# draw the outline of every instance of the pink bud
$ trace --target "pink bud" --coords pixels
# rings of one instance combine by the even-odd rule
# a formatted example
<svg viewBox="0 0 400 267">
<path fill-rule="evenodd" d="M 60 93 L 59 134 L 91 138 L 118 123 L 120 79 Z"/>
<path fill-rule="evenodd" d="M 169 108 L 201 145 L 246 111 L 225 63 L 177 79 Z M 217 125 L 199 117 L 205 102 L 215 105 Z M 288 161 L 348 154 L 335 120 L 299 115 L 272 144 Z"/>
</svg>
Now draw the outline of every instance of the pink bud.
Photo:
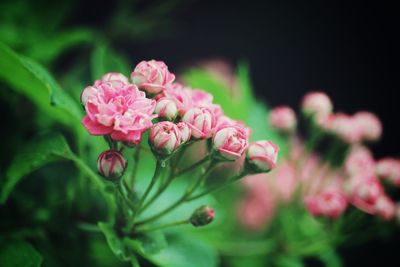
<svg viewBox="0 0 400 267">
<path fill-rule="evenodd" d="M 308 92 L 304 97 L 302 103 L 302 109 L 305 114 L 321 116 L 325 116 L 330 114 L 332 111 L 333 107 L 332 103 L 330 99 L 325 93 L 321 92 Z"/>
<path fill-rule="evenodd" d="M 111 180 L 115 180 L 121 177 L 123 174 L 126 168 L 126 161 L 121 153 L 115 150 L 109 150 L 102 152 L 99 156 L 97 161 L 97 165 L 98 171 L 102 176 Z"/>
<path fill-rule="evenodd" d="M 248 145 L 248 141 L 247 134 L 244 128 L 240 127 L 229 126 L 218 130 L 214 135 L 213 140 L 213 144 L 214 148 L 224 160 L 235 160 L 241 157 Z"/>
<path fill-rule="evenodd" d="M 353 205 L 367 213 L 371 214 L 375 214 L 376 210 L 376 205 L 377 201 L 384 193 L 383 188 L 379 181 L 376 177 L 369 177 L 371 178 L 358 179 L 357 183 L 353 186 L 351 196 L 351 201 Z"/>
<path fill-rule="evenodd" d="M 376 208 L 376 214 L 381 217 L 385 220 L 388 221 L 394 218 L 396 211 L 396 206 L 392 199 L 387 196 L 383 195 L 381 197 L 380 196 L 376 202 L 375 210 Z"/>
<path fill-rule="evenodd" d="M 375 141 L 379 139 L 381 137 L 382 133 L 382 125 L 378 117 L 374 114 L 370 112 L 363 111 L 361 112 L 357 112 L 354 116 L 354 120 L 356 124 L 358 124 L 361 129 L 362 133 L 363 139 L 367 141 Z"/>
<path fill-rule="evenodd" d="M 195 210 L 189 219 L 191 224 L 196 227 L 203 226 L 204 226 L 210 223 L 214 220 L 215 214 L 214 210 L 210 207 L 206 205 L 203 205 Z"/>
<path fill-rule="evenodd" d="M 376 175 L 377 175 L 381 178 L 386 179 L 392 183 L 397 186 L 400 186 L 400 161 L 399 159 L 391 158 L 383 158 L 377 162 L 375 170 Z"/>
<path fill-rule="evenodd" d="M 297 122 L 296 116 L 294 110 L 289 107 L 285 106 L 281 106 L 273 109 L 270 114 L 269 119 L 271 126 L 283 132 L 291 132 L 295 129 Z"/>
<path fill-rule="evenodd" d="M 164 121 L 156 124 L 150 129 L 149 139 L 152 145 L 153 149 L 158 153 L 162 155 L 168 155 L 175 151 L 181 143 L 181 135 L 180 131 L 177 126 L 173 123 L 168 121 Z"/>
<path fill-rule="evenodd" d="M 275 168 L 277 160 L 278 153 L 280 148 L 274 144 L 270 141 L 266 141 L 262 140 L 264 141 L 259 141 L 251 143 L 248 148 L 247 153 L 247 161 L 251 167 L 255 167 L 255 172 L 267 172 L 274 168 Z"/>
<path fill-rule="evenodd" d="M 192 108 L 187 111 L 183 116 L 182 120 L 188 124 L 191 129 L 192 135 L 195 138 L 202 139 L 206 139 L 212 136 L 213 131 L 216 126 L 216 119 L 214 113 L 208 108 L 202 107 L 204 108 Z"/>
<path fill-rule="evenodd" d="M 343 113 L 338 113 L 330 116 L 329 121 L 327 126 L 329 131 L 336 135 L 340 139 L 347 143 L 352 144 L 360 142 L 362 139 L 362 130 L 358 124 L 355 121 L 353 117 Z"/>
<path fill-rule="evenodd" d="M 112 86 L 117 86 L 120 84 L 128 84 L 129 82 L 128 78 L 123 75 L 123 74 L 115 72 L 111 72 L 104 75 L 103 76 L 101 80 L 105 82 L 110 82 L 114 85 Z"/>
<path fill-rule="evenodd" d="M 188 142 L 190 140 L 191 134 L 191 130 L 188 124 L 184 122 L 180 122 L 176 124 L 178 125 L 177 126 L 180 131 L 181 135 L 181 142 L 182 144 Z"/>
<path fill-rule="evenodd" d="M 172 100 L 165 98 L 161 98 L 157 103 L 155 109 L 155 113 L 159 115 L 159 117 L 164 118 L 168 120 L 174 120 L 178 114 L 177 106 L 176 105 Z"/>
<path fill-rule="evenodd" d="M 306 206 L 308 210 L 312 215 L 317 216 L 325 216 L 334 219 L 341 215 L 347 207 L 347 200 L 343 193 L 339 191 L 335 190 L 331 190 L 329 191 L 325 191 L 313 196 L 306 197 Z"/>
<path fill-rule="evenodd" d="M 142 90 L 152 95 L 155 95 L 162 92 L 166 87 L 167 85 L 172 83 L 175 79 L 175 75 L 169 72 L 168 68 L 164 62 L 153 60 L 148 61 L 143 61 L 138 64 L 135 68 L 131 75 L 132 82 L 138 86 Z"/>
<path fill-rule="evenodd" d="M 351 150 L 347 157 L 345 161 L 345 169 L 347 173 L 351 176 L 362 175 L 367 177 L 369 176 L 373 176 L 375 171 L 375 162 L 371 152 L 367 147 L 362 146 L 356 147 Z"/>
</svg>

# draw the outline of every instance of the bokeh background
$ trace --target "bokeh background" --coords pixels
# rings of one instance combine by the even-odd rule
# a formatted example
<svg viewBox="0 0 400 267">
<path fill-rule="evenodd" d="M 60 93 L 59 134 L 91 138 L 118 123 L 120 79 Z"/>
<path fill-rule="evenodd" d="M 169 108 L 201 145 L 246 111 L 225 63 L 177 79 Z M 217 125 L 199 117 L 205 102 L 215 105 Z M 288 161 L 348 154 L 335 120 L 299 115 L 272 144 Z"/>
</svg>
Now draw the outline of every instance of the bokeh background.
<svg viewBox="0 0 400 267">
<path fill-rule="evenodd" d="M 65 50 L 55 61 L 44 52 L 40 55 L 41 43 L 50 42 L 48 38 L 58 32 L 74 29 L 93 29 L 118 52 L 126 56 L 128 62 L 134 64 L 143 59 L 159 59 L 165 61 L 173 71 L 208 61 L 222 60 L 234 66 L 239 62 L 246 62 L 250 67 L 252 79 L 257 96 L 263 99 L 271 106 L 287 104 L 296 109 L 303 94 L 312 89 L 322 89 L 331 96 L 336 109 L 351 113 L 363 109 L 375 112 L 383 121 L 384 131 L 382 141 L 372 147 L 377 158 L 387 155 L 399 156 L 400 130 L 398 120 L 399 92 L 398 77 L 399 73 L 398 9 L 395 2 L 375 2 L 359 1 L 340 3 L 336 1 L 240 1 L 210 1 L 206 0 L 164 1 L 109 1 L 105 3 L 78 1 L 1 1 L 0 18 L 0 39 L 22 54 L 38 54 L 40 61 L 59 73 L 74 66 L 78 59 L 86 58 L 88 62 L 93 48 L 90 44 L 92 38 L 81 33 L 82 44 Z M 389 240 L 375 240 L 354 248 L 339 248 L 339 252 L 344 258 L 345 266 L 373 266 L 398 259 L 396 251 L 400 244 L 400 236 L 396 235 Z M 19 126 L 12 123 L 9 104 L 0 103 L 0 123 L 5 136 L 18 130 Z M 1 168 L 7 165 L 8 159 L 3 153 Z M 7 152 L 10 147 L 2 147 L 2 152 Z M 40 36 L 34 36 L 33 30 L 40 32 Z M 317 263 L 310 262 L 311 267 Z M 47 50 L 44 44 L 41 49 Z"/>
</svg>

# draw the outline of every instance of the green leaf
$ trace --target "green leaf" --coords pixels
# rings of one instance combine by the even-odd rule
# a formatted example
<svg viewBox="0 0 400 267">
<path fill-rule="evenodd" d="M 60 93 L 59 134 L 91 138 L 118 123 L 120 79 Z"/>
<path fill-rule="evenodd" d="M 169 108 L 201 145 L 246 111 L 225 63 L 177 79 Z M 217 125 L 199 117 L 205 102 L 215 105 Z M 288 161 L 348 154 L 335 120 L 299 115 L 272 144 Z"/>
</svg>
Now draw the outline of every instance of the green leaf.
<svg viewBox="0 0 400 267">
<path fill-rule="evenodd" d="M 82 131 L 80 121 L 82 117 L 82 112 L 78 104 L 64 91 L 60 87 L 47 71 L 38 64 L 31 60 L 18 55 L 4 44 L 0 43 L 0 78 L 9 84 L 17 92 L 24 95 L 33 102 L 50 117 L 56 121 Z"/>
<path fill-rule="evenodd" d="M 9 167 L 6 173 L 6 177 L 2 184 L 0 191 L 0 204 L 4 204 L 15 187 L 19 183 L 22 178 L 31 172 L 45 165 L 45 164 L 70 157 L 72 153 L 64 137 L 59 134 L 52 134 L 39 137 L 33 140 L 22 149 L 16 156 Z"/>
<path fill-rule="evenodd" d="M 323 253 L 321 253 L 319 257 L 322 262 L 324 262 L 326 267 L 342 267 L 343 265 L 342 261 L 339 255 L 332 249 L 330 249 Z"/>
<path fill-rule="evenodd" d="M 129 252 L 128 252 L 124 243 L 119 237 L 115 231 L 113 225 L 112 225 L 108 223 L 99 222 L 98 225 L 100 229 L 103 233 L 106 239 L 108 245 L 111 250 L 115 255 L 116 257 L 122 261 L 129 261 L 130 259 Z"/>
<path fill-rule="evenodd" d="M 91 65 L 92 79 L 95 80 L 99 79 L 105 74 L 111 72 L 117 72 L 121 73 L 125 75 L 130 75 L 130 68 L 128 63 L 125 58 L 114 51 L 106 45 L 98 45 L 93 51 L 91 57 Z"/>
<path fill-rule="evenodd" d="M 182 237 L 173 236 L 168 239 L 168 247 L 167 247 L 156 254 L 145 257 L 160 266 L 165 267 L 185 267 L 189 266 L 194 267 L 213 267 L 218 265 L 218 258 L 216 252 L 210 247 L 200 240 L 194 239 L 189 239 Z"/>
<path fill-rule="evenodd" d="M 274 265 L 272 266 L 281 267 L 304 267 L 304 265 L 302 261 L 298 258 L 286 255 L 284 256 L 277 257 L 274 261 Z"/>
<path fill-rule="evenodd" d="M 7 241 L 0 244 L 0 263 L 2 267 L 22 267 L 20 266 L 29 267 L 37 267 L 41 266 L 42 262 L 42 258 L 40 254 L 36 251 L 34 247 L 28 243 L 24 241 Z"/>
<path fill-rule="evenodd" d="M 159 252 L 166 247 L 167 247 L 167 242 L 164 235 L 161 231 L 151 231 L 153 232 L 145 233 L 141 234 L 141 235 L 136 237 L 140 243 L 141 247 L 141 251 L 145 254 L 151 255 Z"/>
</svg>

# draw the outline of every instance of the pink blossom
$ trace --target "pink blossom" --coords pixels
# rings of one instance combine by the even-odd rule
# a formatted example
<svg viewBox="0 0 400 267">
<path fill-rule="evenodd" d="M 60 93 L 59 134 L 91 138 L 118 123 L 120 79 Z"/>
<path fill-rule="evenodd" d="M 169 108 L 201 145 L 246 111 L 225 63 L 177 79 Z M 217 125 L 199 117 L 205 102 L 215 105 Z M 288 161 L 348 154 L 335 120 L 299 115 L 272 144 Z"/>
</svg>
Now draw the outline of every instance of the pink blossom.
<svg viewBox="0 0 400 267">
<path fill-rule="evenodd" d="M 375 172 L 380 178 L 386 179 L 391 182 L 396 186 L 400 186 L 400 161 L 399 159 L 391 158 L 387 157 L 382 159 L 377 162 Z"/>
<path fill-rule="evenodd" d="M 312 215 L 317 216 L 325 216 L 334 219 L 341 215 L 346 209 L 348 204 L 347 200 L 343 193 L 339 191 L 335 190 L 328 190 L 319 193 L 315 195 L 307 197 L 305 200 L 306 206 L 308 210 Z"/>
<path fill-rule="evenodd" d="M 355 122 L 353 117 L 343 113 L 337 113 L 330 116 L 329 119 L 328 127 L 331 132 L 336 135 L 342 140 L 347 143 L 351 144 L 360 142 L 362 138 L 362 130 L 360 126 Z"/>
<path fill-rule="evenodd" d="M 189 141 L 191 136 L 191 130 L 188 124 L 184 122 L 180 122 L 176 124 L 181 133 L 181 143 L 185 143 Z"/>
<path fill-rule="evenodd" d="M 376 210 L 376 204 L 378 200 L 384 193 L 383 188 L 379 181 L 376 177 L 365 178 L 357 179 L 357 183 L 353 186 L 351 194 L 351 201 L 353 205 L 367 213 L 371 214 L 375 214 Z"/>
<path fill-rule="evenodd" d="M 347 173 L 351 176 L 362 175 L 367 177 L 369 176 L 373 176 L 375 171 L 375 161 L 370 150 L 367 147 L 361 146 L 352 149 L 348 155 L 345 161 L 345 169 Z"/>
<path fill-rule="evenodd" d="M 308 92 L 304 97 L 302 103 L 302 109 L 304 113 L 311 115 L 324 116 L 329 115 L 332 111 L 333 107 L 332 103 L 330 99 L 325 93 L 321 92 Z"/>
<path fill-rule="evenodd" d="M 102 77 L 101 81 L 105 82 L 109 82 L 113 83 L 114 86 L 118 86 L 118 83 L 127 84 L 129 83 L 129 81 L 127 77 L 120 73 L 115 72 L 111 72 L 102 76 Z"/>
<path fill-rule="evenodd" d="M 99 81 L 93 86 L 86 87 L 82 94 L 82 102 L 85 106 L 86 114 L 82 121 L 84 125 L 92 135 L 106 135 L 110 134 L 113 139 L 117 141 L 124 141 L 130 143 L 137 144 L 141 139 L 141 134 L 152 126 L 152 119 L 156 117 L 153 113 L 156 104 L 154 100 L 147 99 L 144 93 L 138 90 L 135 85 L 118 83 L 106 82 Z"/>
<path fill-rule="evenodd" d="M 284 132 L 291 132 L 295 129 L 297 122 L 296 116 L 294 111 L 290 107 L 284 106 L 280 106 L 273 109 L 272 110 L 269 116 L 269 120 L 272 127 L 273 127 Z"/>
<path fill-rule="evenodd" d="M 174 120 L 178 114 L 177 106 L 176 106 L 175 102 L 167 98 L 162 98 L 158 100 L 155 109 L 155 113 L 158 114 L 159 117 L 169 120 Z"/>
<path fill-rule="evenodd" d="M 279 200 L 288 201 L 291 199 L 296 189 L 297 183 L 297 179 L 294 167 L 286 161 L 282 163 L 274 170 L 273 185 L 274 190 Z"/>
<path fill-rule="evenodd" d="M 153 148 L 157 153 L 165 155 L 169 155 L 177 149 L 181 143 L 181 133 L 177 126 L 173 123 L 168 121 L 164 121 L 156 124 L 150 129 L 149 139 Z"/>
<path fill-rule="evenodd" d="M 213 113 L 216 119 L 217 119 L 223 115 L 223 111 L 219 104 L 214 104 L 213 101 L 213 96 L 210 94 L 202 90 L 198 89 L 194 89 L 192 90 L 191 91 L 191 95 L 192 103 L 193 107 L 205 107 L 210 109 Z"/>
<path fill-rule="evenodd" d="M 116 179 L 122 176 L 126 168 L 126 161 L 122 154 L 119 152 L 115 150 L 108 150 L 103 152 L 99 155 L 99 156 L 97 160 L 97 168 L 99 173 L 104 177 L 110 179 Z"/>
<path fill-rule="evenodd" d="M 173 101 L 176 105 L 180 116 L 183 116 L 187 110 L 189 110 L 192 106 L 191 90 L 189 87 L 185 87 L 179 83 L 173 83 L 168 85 L 167 85 L 165 90 L 162 95 L 166 98 L 167 98 Z"/>
<path fill-rule="evenodd" d="M 152 60 L 148 61 L 143 61 L 138 64 L 135 68 L 131 75 L 132 82 L 138 86 L 142 90 L 152 95 L 156 95 L 166 89 L 166 86 L 172 83 L 175 79 L 175 75 L 169 72 L 166 64 L 161 61 Z"/>
<path fill-rule="evenodd" d="M 362 112 L 357 112 L 354 116 L 354 120 L 356 124 L 358 124 L 361 129 L 363 139 L 369 141 L 375 141 L 377 140 L 381 137 L 382 133 L 382 125 L 378 117 L 374 114 L 370 112 L 364 111 L 360 111 Z"/>
<path fill-rule="evenodd" d="M 267 172 L 274 168 L 275 168 L 277 160 L 278 153 L 280 148 L 270 141 L 259 141 L 251 143 L 248 148 L 247 153 L 247 159 L 249 164 L 257 169 L 257 171 L 263 172 Z"/>
<path fill-rule="evenodd" d="M 183 116 L 182 121 L 186 122 L 189 126 L 191 128 L 192 136 L 198 139 L 206 139 L 212 136 L 213 132 L 215 129 L 217 120 L 212 110 L 208 108 L 204 107 L 202 108 L 192 108 L 187 111 Z"/>
<path fill-rule="evenodd" d="M 396 206 L 392 199 L 389 197 L 385 195 L 381 195 L 376 202 L 375 210 L 376 208 L 376 214 L 385 220 L 388 221 L 394 218 L 396 211 Z"/>
<path fill-rule="evenodd" d="M 251 133 L 251 129 L 244 124 L 243 122 L 232 119 L 229 117 L 225 115 L 221 115 L 223 116 L 219 116 L 217 120 L 216 131 L 217 131 L 220 129 L 231 126 L 235 127 L 239 127 L 245 130 L 247 137 L 250 137 Z"/>
<path fill-rule="evenodd" d="M 240 127 L 229 126 L 224 128 L 219 129 L 213 136 L 213 145 L 216 150 L 221 157 L 227 160 L 235 160 L 241 157 L 248 145 L 248 139 L 247 134 L 244 128 Z"/>
</svg>

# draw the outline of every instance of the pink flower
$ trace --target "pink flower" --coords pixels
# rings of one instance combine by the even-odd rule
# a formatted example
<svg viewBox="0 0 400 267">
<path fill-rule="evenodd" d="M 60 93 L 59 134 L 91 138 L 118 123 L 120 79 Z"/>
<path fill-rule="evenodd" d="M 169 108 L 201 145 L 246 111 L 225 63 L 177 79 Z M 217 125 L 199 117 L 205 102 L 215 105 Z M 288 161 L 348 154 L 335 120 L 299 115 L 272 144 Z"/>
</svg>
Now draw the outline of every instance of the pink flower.
<svg viewBox="0 0 400 267">
<path fill-rule="evenodd" d="M 202 90 L 197 89 L 193 89 L 192 91 L 191 89 L 191 98 L 194 106 L 197 107 L 208 107 L 212 104 L 213 100 L 213 96 L 210 94 Z"/>
<path fill-rule="evenodd" d="M 375 172 L 378 176 L 391 182 L 396 186 L 400 186 L 400 161 L 399 159 L 391 158 L 383 158 L 377 162 Z"/>
<path fill-rule="evenodd" d="M 378 200 L 384 193 L 383 188 L 379 181 L 376 177 L 369 177 L 371 178 L 358 179 L 357 182 L 352 189 L 351 197 L 351 201 L 353 205 L 367 213 L 371 214 L 375 214 L 376 210 L 376 204 Z"/>
<path fill-rule="evenodd" d="M 177 149 L 181 143 L 181 133 L 177 126 L 173 123 L 168 121 L 164 121 L 156 124 L 150 129 L 149 139 L 152 145 L 153 150 L 162 155 L 169 155 Z"/>
<path fill-rule="evenodd" d="M 294 167 L 290 164 L 287 162 L 282 162 L 274 171 L 273 184 L 273 188 L 276 193 L 277 193 L 278 199 L 287 202 L 291 199 L 295 191 L 297 184 L 298 179 L 297 179 Z"/>
<path fill-rule="evenodd" d="M 360 142 L 362 138 L 362 130 L 359 125 L 355 122 L 353 117 L 346 114 L 340 113 L 330 115 L 328 125 L 329 131 L 338 136 L 342 140 L 347 143 L 351 144 Z"/>
<path fill-rule="evenodd" d="M 240 127 L 229 126 L 218 130 L 213 137 L 213 145 L 215 149 L 222 158 L 226 160 L 235 160 L 241 157 L 248 145 L 248 139 L 247 134 L 244 128 Z"/>
<path fill-rule="evenodd" d="M 348 204 L 347 200 L 343 193 L 339 191 L 335 190 L 328 190 L 317 194 L 317 195 L 307 197 L 305 201 L 307 209 L 312 215 L 317 216 L 325 216 L 334 219 L 341 215 L 346 209 Z"/>
<path fill-rule="evenodd" d="M 120 178 L 123 174 L 126 168 L 126 161 L 122 154 L 119 152 L 115 150 L 108 150 L 101 153 L 98 158 L 97 163 L 98 172 L 104 177 L 107 178 L 112 179 L 112 180 Z"/>
<path fill-rule="evenodd" d="M 175 102 L 167 98 L 162 98 L 158 100 L 155 109 L 155 113 L 159 115 L 159 117 L 164 118 L 168 120 L 174 120 L 178 114 L 177 106 L 176 106 Z"/>
<path fill-rule="evenodd" d="M 110 134 L 113 139 L 117 141 L 123 141 L 135 144 L 140 142 L 142 133 L 152 126 L 152 119 L 156 117 L 153 113 L 156 104 L 154 100 L 147 99 L 144 93 L 138 90 L 135 85 L 127 84 L 97 81 L 95 86 L 90 86 L 85 88 L 82 94 L 82 102 L 85 106 L 86 114 L 82 121 L 84 125 L 92 135 L 106 135 Z"/>
<path fill-rule="evenodd" d="M 128 78 L 122 74 L 120 73 L 115 72 L 111 72 L 104 75 L 103 76 L 101 80 L 101 81 L 105 82 L 109 82 L 113 83 L 114 86 L 118 86 L 119 85 L 118 83 L 124 84 L 128 84 L 129 82 Z"/>
<path fill-rule="evenodd" d="M 221 115 L 223 116 L 219 116 L 217 120 L 216 131 L 223 128 L 228 127 L 230 126 L 243 128 L 246 133 L 247 137 L 250 137 L 251 133 L 251 129 L 247 127 L 246 126 L 243 122 L 232 119 L 225 115 Z"/>
<path fill-rule="evenodd" d="M 370 150 L 367 147 L 362 146 L 353 148 L 347 157 L 345 161 L 345 169 L 347 173 L 351 176 L 361 175 L 366 177 L 374 175 L 375 169 L 375 161 Z"/>
<path fill-rule="evenodd" d="M 396 213 L 396 206 L 392 199 L 385 195 L 383 195 L 379 197 L 379 198 L 376 202 L 376 207 L 375 205 L 376 213 L 376 214 L 385 220 L 388 221 L 394 218 L 394 217 Z"/>
<path fill-rule="evenodd" d="M 138 64 L 135 68 L 131 75 L 132 82 L 138 86 L 142 90 L 152 95 L 156 95 L 166 89 L 166 86 L 172 83 L 175 79 L 175 75 L 169 72 L 166 64 L 161 61 L 152 60 L 148 61 L 143 61 Z"/>
<path fill-rule="evenodd" d="M 274 144 L 270 141 L 266 141 L 262 140 L 264 141 L 259 141 L 251 143 L 248 148 L 247 153 L 247 161 L 251 166 L 255 168 L 257 172 L 267 172 L 276 167 L 277 157 L 279 151 L 279 147 Z"/>
<path fill-rule="evenodd" d="M 333 107 L 332 103 L 330 99 L 325 93 L 321 92 L 308 92 L 304 97 L 302 103 L 302 109 L 305 114 L 321 116 L 325 116 L 329 115 L 332 111 Z"/>
<path fill-rule="evenodd" d="M 212 136 L 214 130 L 216 126 L 216 119 L 214 113 L 208 108 L 202 107 L 204 108 L 192 108 L 187 111 L 183 116 L 182 120 L 188 124 L 191 129 L 192 135 L 195 138 L 202 139 L 206 139 Z"/>
<path fill-rule="evenodd" d="M 382 133 L 382 125 L 378 117 L 374 114 L 370 112 L 362 111 L 361 112 L 357 112 L 354 116 L 354 120 L 356 124 L 358 124 L 361 129 L 363 139 L 369 141 L 375 141 L 379 139 L 381 137 Z"/>
<path fill-rule="evenodd" d="M 187 110 L 188 110 L 192 107 L 191 90 L 191 89 L 182 85 L 178 83 L 174 83 L 166 86 L 166 90 L 163 93 L 164 96 L 169 99 L 173 101 L 176 105 L 180 116 L 183 116 Z"/>
<path fill-rule="evenodd" d="M 271 126 L 275 128 L 284 132 L 291 132 L 295 129 L 297 122 L 296 116 L 294 111 L 290 107 L 284 106 L 273 108 L 270 114 L 269 119 Z"/>
<path fill-rule="evenodd" d="M 176 124 L 178 125 L 177 126 L 180 131 L 181 135 L 181 142 L 182 144 L 188 142 L 190 140 L 191 134 L 191 130 L 188 124 L 184 122 L 180 122 Z"/>
</svg>

